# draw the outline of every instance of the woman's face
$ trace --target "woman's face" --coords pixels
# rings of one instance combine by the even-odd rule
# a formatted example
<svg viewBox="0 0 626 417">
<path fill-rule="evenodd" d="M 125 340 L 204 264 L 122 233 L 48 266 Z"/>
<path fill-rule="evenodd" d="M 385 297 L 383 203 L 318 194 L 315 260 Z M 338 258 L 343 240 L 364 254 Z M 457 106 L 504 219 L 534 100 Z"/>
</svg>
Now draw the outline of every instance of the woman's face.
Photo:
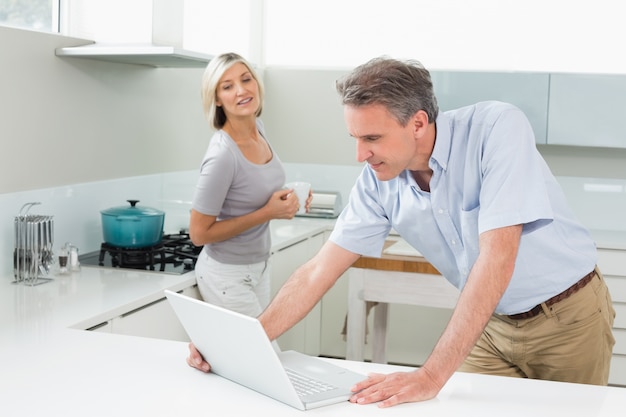
<svg viewBox="0 0 626 417">
<path fill-rule="evenodd" d="M 216 104 L 218 107 L 222 107 L 228 119 L 232 118 L 241 117 L 255 116 L 260 105 L 258 84 L 246 66 L 242 63 L 238 62 L 228 69 L 221 78 L 218 84 L 216 92 L 217 97 Z"/>
</svg>

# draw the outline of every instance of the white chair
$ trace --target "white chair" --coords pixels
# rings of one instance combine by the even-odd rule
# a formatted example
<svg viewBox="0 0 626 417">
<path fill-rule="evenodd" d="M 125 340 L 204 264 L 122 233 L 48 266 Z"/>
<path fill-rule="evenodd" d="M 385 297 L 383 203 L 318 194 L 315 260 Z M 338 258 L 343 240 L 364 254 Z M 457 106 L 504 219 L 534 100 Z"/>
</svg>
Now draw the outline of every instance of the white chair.
<svg viewBox="0 0 626 417">
<path fill-rule="evenodd" d="M 379 303 L 374 308 L 374 321 L 372 335 L 370 339 L 372 344 L 372 362 L 381 363 L 386 363 L 386 338 L 388 315 L 388 304 L 394 303 L 447 308 L 454 308 L 458 299 L 459 291 L 440 275 L 425 273 L 406 272 L 353 267 L 349 271 L 348 313 L 346 338 L 347 346 L 346 359 L 363 361 L 367 321 L 366 306 L 367 302 L 375 302 Z"/>
</svg>

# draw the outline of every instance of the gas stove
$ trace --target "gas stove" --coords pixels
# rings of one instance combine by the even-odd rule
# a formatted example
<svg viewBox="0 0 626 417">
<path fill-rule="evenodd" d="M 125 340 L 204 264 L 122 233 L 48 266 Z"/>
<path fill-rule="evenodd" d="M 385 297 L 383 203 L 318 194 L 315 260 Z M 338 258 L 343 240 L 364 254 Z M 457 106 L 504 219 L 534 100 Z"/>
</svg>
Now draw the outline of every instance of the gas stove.
<svg viewBox="0 0 626 417">
<path fill-rule="evenodd" d="M 79 256 L 79 263 L 84 266 L 96 266 L 108 268 L 136 269 L 173 274 L 183 274 L 193 270 L 202 247 L 195 246 L 191 241 L 187 232 L 181 231 L 176 234 L 165 234 L 159 243 L 153 246 L 141 248 L 121 248 L 103 242 L 99 251 L 90 252 Z"/>
</svg>

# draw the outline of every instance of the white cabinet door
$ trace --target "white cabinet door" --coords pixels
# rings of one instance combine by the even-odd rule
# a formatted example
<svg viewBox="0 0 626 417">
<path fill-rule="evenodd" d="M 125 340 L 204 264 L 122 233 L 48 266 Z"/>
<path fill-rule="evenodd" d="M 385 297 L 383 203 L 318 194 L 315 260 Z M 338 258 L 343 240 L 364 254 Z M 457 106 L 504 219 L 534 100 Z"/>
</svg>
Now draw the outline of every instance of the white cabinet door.
<svg viewBox="0 0 626 417">
<path fill-rule="evenodd" d="M 471 105 L 481 101 L 489 101 L 493 100 L 507 102 L 519 107 L 528 118 L 534 131 L 536 143 L 545 145 L 547 131 L 548 107 L 549 73 L 495 72 L 454 71 L 430 71 L 436 96 L 441 111 L 445 111 Z"/>
<path fill-rule="evenodd" d="M 314 256 L 324 243 L 324 232 L 279 250 L 272 254 L 270 259 L 271 265 L 271 294 L 272 298 L 295 270 Z M 294 350 L 312 355 L 319 355 L 319 344 L 321 320 L 321 308 L 319 302 L 305 318 L 277 339 L 281 350 Z"/>
<path fill-rule="evenodd" d="M 189 337 L 180 323 L 171 306 L 165 297 L 111 320 L 111 333 L 181 341 L 189 341 Z M 182 291 L 182 293 L 194 298 L 201 299 L 196 285 Z"/>
<path fill-rule="evenodd" d="M 609 385 L 614 385 L 626 387 L 626 355 L 614 355 L 612 359 L 610 372 L 609 379 Z"/>
<path fill-rule="evenodd" d="M 615 321 L 613 327 L 613 332 L 617 343 L 614 347 L 609 378 L 609 383 L 615 385 L 626 386 L 626 251 L 622 250 L 616 250 L 600 249 L 598 252 L 598 265 L 604 277 L 611 294 L 616 315 Z"/>
<path fill-rule="evenodd" d="M 549 109 L 547 143 L 552 144 L 603 147 L 626 148 L 626 126 L 623 121 L 626 113 L 626 104 L 624 100 L 626 93 L 626 76 L 620 75 L 576 74 L 550 74 L 550 105 Z"/>
</svg>

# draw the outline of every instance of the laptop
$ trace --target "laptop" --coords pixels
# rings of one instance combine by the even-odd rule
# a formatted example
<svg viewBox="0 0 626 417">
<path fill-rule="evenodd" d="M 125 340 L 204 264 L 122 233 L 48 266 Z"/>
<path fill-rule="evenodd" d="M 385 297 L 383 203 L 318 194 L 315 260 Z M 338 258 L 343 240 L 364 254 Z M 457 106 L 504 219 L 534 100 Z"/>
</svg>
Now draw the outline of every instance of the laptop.
<svg viewBox="0 0 626 417">
<path fill-rule="evenodd" d="M 270 341 L 261 324 L 257 319 L 165 289 L 165 294 L 192 342 L 211 365 L 211 372 L 300 410 L 307 410 L 348 400 L 353 393 L 349 390 L 354 384 L 365 379 L 365 375 L 356 373 L 318 358 L 307 355 L 292 350 L 282 352 Z"/>
</svg>

